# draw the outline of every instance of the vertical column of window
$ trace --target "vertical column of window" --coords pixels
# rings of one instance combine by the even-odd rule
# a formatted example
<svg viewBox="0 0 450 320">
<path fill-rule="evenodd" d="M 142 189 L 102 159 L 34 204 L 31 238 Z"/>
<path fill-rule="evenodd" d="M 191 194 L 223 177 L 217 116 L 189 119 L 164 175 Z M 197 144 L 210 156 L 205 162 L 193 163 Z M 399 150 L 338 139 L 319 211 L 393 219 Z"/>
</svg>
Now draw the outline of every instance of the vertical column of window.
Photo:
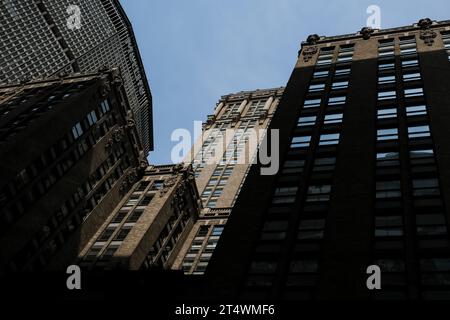
<svg viewBox="0 0 450 320">
<path fill-rule="evenodd" d="M 225 226 L 223 225 L 214 225 L 206 240 L 205 246 L 201 249 L 200 255 L 198 259 L 198 262 L 193 271 L 193 274 L 200 275 L 204 274 L 211 258 L 213 253 L 222 234 Z"/>
<path fill-rule="evenodd" d="M 376 162 L 375 177 L 375 193 L 373 257 L 373 263 L 381 268 L 383 274 L 382 281 L 383 293 L 373 293 L 374 299 L 404 299 L 406 295 L 406 271 L 404 253 L 404 225 L 401 180 L 401 169 L 399 139 L 398 106 L 397 88 L 395 62 L 395 44 L 393 39 L 379 41 L 378 82 Z"/>
<path fill-rule="evenodd" d="M 450 62 L 450 32 L 443 32 L 442 35 L 444 47 L 447 53 L 448 59 Z"/>
<path fill-rule="evenodd" d="M 423 86 L 418 62 L 416 57 L 402 69 L 405 90 L 405 104 L 407 120 L 409 153 L 409 160 L 413 202 L 413 207 L 415 226 L 415 237 L 417 245 L 419 263 L 421 298 L 426 299 L 450 299 L 450 256 L 449 251 L 450 247 L 446 219 L 446 209 L 442 199 L 437 166 L 434 149 L 434 144 L 430 132 L 427 102 L 423 92 Z"/>
<path fill-rule="evenodd" d="M 216 168 L 202 195 L 202 199 L 207 207 L 215 208 L 224 188 L 228 181 L 237 163 L 238 158 L 245 148 L 245 141 L 249 134 L 249 130 L 253 129 L 255 125 L 255 121 L 246 121 L 241 123 L 239 127 L 233 135 L 232 139 L 225 152 L 221 161 Z"/>
<path fill-rule="evenodd" d="M 318 145 L 315 150 L 315 157 L 308 181 L 305 185 L 305 197 L 300 209 L 301 215 L 298 223 L 298 227 L 290 256 L 291 260 L 288 266 L 286 282 L 283 289 L 283 296 L 288 299 L 313 299 L 317 282 L 319 267 L 319 254 L 324 235 L 326 220 L 328 213 L 331 194 L 333 177 L 336 163 L 336 152 L 339 144 L 343 118 L 343 114 L 347 97 L 347 92 L 351 67 L 350 60 L 353 53 L 353 47 L 347 47 L 343 50 L 345 58 L 336 66 L 331 86 L 327 105 L 314 120 L 320 129 L 320 135 Z M 298 161 L 294 173 L 299 171 L 303 172 L 304 160 L 295 160 Z M 300 118 L 300 124 L 307 125 L 306 119 Z M 290 170 L 289 166 L 284 170 Z M 290 163 L 286 162 L 285 167 Z"/>
<path fill-rule="evenodd" d="M 185 273 L 193 273 L 199 260 L 199 256 L 205 246 L 206 239 L 207 239 L 210 232 L 211 226 L 207 225 L 201 225 L 193 241 L 189 250 L 183 259 L 182 268 Z"/>
</svg>

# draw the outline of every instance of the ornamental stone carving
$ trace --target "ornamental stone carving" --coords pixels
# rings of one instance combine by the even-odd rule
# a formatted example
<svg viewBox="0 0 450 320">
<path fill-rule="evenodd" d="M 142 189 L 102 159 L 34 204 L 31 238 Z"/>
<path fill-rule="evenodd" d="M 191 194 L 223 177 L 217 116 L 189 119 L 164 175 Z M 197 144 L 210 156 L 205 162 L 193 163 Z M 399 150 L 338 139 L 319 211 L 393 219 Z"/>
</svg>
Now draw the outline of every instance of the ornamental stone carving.
<svg viewBox="0 0 450 320">
<path fill-rule="evenodd" d="M 420 32 L 420 39 L 423 40 L 426 45 L 431 46 L 434 44 L 434 40 L 437 36 L 437 33 L 431 30 L 425 30 Z"/>
<path fill-rule="evenodd" d="M 308 47 L 303 50 L 302 53 L 304 62 L 307 62 L 311 60 L 314 55 L 318 52 L 318 47 L 316 46 L 311 46 L 313 47 Z"/>
<path fill-rule="evenodd" d="M 310 45 L 314 45 L 318 43 L 316 42 L 320 40 L 320 36 L 319 36 L 316 34 L 311 34 L 313 35 L 309 35 L 307 39 L 307 43 Z"/>
<path fill-rule="evenodd" d="M 423 30 L 428 29 L 430 28 L 432 24 L 432 20 L 428 18 L 423 18 L 425 19 L 420 19 L 418 23 L 418 26 Z"/>
<path fill-rule="evenodd" d="M 370 27 L 363 27 L 360 32 L 360 33 L 365 41 L 366 40 L 367 40 L 371 38 L 372 33 L 374 33 L 374 30 Z"/>
</svg>

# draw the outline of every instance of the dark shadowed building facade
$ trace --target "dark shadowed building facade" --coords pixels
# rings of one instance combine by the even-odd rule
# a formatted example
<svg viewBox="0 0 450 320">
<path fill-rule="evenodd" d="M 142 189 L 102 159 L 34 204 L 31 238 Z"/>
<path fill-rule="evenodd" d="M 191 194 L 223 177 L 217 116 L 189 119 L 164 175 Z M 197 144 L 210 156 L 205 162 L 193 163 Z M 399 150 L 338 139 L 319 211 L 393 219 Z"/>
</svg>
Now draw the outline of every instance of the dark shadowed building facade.
<svg viewBox="0 0 450 320">
<path fill-rule="evenodd" d="M 34 81 L 18 85 L 5 85 L 0 87 L 0 244 L 0 272 L 17 271 L 62 270 L 78 258 L 78 254 L 145 170 L 147 162 L 138 134 L 132 111 L 127 99 L 123 81 L 116 69 L 96 74 Z"/>
<path fill-rule="evenodd" d="M 311 36 L 302 44 L 297 63 L 270 126 L 280 130 L 280 170 L 276 176 L 260 176 L 260 164 L 252 166 L 205 276 L 210 282 L 210 293 L 220 297 L 236 297 L 252 299 L 280 298 L 290 300 L 319 299 L 450 299 L 450 247 L 449 243 L 450 193 L 450 21 L 436 22 L 424 19 L 412 26 L 382 30 L 363 29 L 355 34 L 332 37 Z M 382 270 L 382 290 L 369 291 L 366 285 L 366 267 L 376 264 Z"/>
<path fill-rule="evenodd" d="M 145 153 L 153 149 L 152 97 L 131 24 L 118 0 L 40 0 L 34 1 L 1 0 L 0 5 L 0 78 L 0 84 L 13 83 L 64 74 L 95 72 L 104 67 L 119 68 L 122 75 L 126 94 L 134 114 Z"/>
</svg>

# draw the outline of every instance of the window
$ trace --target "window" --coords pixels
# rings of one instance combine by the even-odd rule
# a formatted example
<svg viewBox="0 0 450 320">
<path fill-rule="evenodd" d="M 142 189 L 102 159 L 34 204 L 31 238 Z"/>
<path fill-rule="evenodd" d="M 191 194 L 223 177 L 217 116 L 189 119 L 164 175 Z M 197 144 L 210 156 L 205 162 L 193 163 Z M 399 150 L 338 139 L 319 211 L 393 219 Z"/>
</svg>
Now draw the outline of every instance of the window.
<svg viewBox="0 0 450 320">
<path fill-rule="evenodd" d="M 288 174 L 299 173 L 303 172 L 304 167 L 305 163 L 305 160 L 289 160 L 285 162 L 282 173 L 284 174 Z"/>
<path fill-rule="evenodd" d="M 443 213 L 431 214 L 417 214 L 416 216 L 417 234 L 420 236 L 437 236 L 446 235 L 447 233 L 446 221 Z"/>
<path fill-rule="evenodd" d="M 314 84 L 310 85 L 309 90 L 309 92 L 314 92 L 321 91 L 325 89 L 325 85 L 324 83 L 320 83 L 318 84 Z"/>
<path fill-rule="evenodd" d="M 423 88 L 411 88 L 409 89 L 405 89 L 404 94 L 405 94 L 405 98 L 418 97 L 424 96 L 423 95 Z"/>
<path fill-rule="evenodd" d="M 295 201 L 295 197 L 297 193 L 298 189 L 298 187 L 280 187 L 275 190 L 275 194 L 273 198 L 272 203 L 276 204 L 287 203 L 294 203 Z"/>
<path fill-rule="evenodd" d="M 304 108 L 312 108 L 319 107 L 321 102 L 321 99 L 308 99 L 310 100 L 305 100 L 304 104 Z"/>
<path fill-rule="evenodd" d="M 339 51 L 337 61 L 340 62 L 344 62 L 351 61 L 353 57 L 354 48 L 354 45 L 350 45 L 346 46 L 342 46 Z"/>
<path fill-rule="evenodd" d="M 398 166 L 400 165 L 399 160 L 399 153 L 397 152 L 381 152 L 377 153 L 377 166 L 380 167 L 385 167 Z"/>
<path fill-rule="evenodd" d="M 72 134 L 75 140 L 76 140 L 83 135 L 83 130 L 80 123 L 77 123 L 72 129 Z"/>
<path fill-rule="evenodd" d="M 420 260 L 420 269 L 422 273 L 421 281 L 423 285 L 442 286 L 446 285 L 450 285 L 450 258 L 435 258 L 433 259 L 424 259 Z"/>
<path fill-rule="evenodd" d="M 325 116 L 324 124 L 335 124 L 342 123 L 343 118 L 343 114 L 341 113 L 337 114 L 329 114 Z"/>
<path fill-rule="evenodd" d="M 377 199 L 388 198 L 396 198 L 401 197 L 400 185 L 400 181 L 382 181 L 376 183 L 376 197 Z"/>
<path fill-rule="evenodd" d="M 378 92 L 378 100 L 382 101 L 385 100 L 396 99 L 396 92 L 392 90 L 388 91 L 382 91 Z"/>
<path fill-rule="evenodd" d="M 395 75 L 389 75 L 387 76 L 380 76 L 378 79 L 378 83 L 380 84 L 384 84 L 395 83 L 396 79 Z"/>
<path fill-rule="evenodd" d="M 418 67 L 419 65 L 419 63 L 417 59 L 406 59 L 408 60 L 403 60 L 402 63 L 402 67 Z"/>
<path fill-rule="evenodd" d="M 277 263 L 276 262 L 266 261 L 254 261 L 256 262 L 252 262 L 250 269 L 250 273 L 275 273 L 277 265 Z"/>
<path fill-rule="evenodd" d="M 292 141 L 291 146 L 292 149 L 301 148 L 308 148 L 310 144 L 311 138 L 311 136 L 303 136 L 299 137 L 294 137 Z"/>
<path fill-rule="evenodd" d="M 319 146 L 323 146 L 336 145 L 339 143 L 340 135 L 339 133 L 334 133 L 336 134 L 325 134 L 321 135 L 320 139 Z"/>
<path fill-rule="evenodd" d="M 105 241 L 109 240 L 109 239 L 114 232 L 116 228 L 114 227 L 107 227 L 102 234 L 98 239 L 98 241 Z"/>
<path fill-rule="evenodd" d="M 327 65 L 331 64 L 333 56 L 334 48 L 335 47 L 328 47 L 326 48 L 322 48 L 317 61 L 317 65 Z"/>
<path fill-rule="evenodd" d="M 131 230 L 131 228 L 129 227 L 123 227 L 118 233 L 114 239 L 114 241 L 124 241 L 127 236 Z"/>
<path fill-rule="evenodd" d="M 317 158 L 314 163 L 314 166 L 313 171 L 316 172 L 333 171 L 335 167 L 336 162 L 336 158 L 332 157 L 333 158 Z"/>
<path fill-rule="evenodd" d="M 405 82 L 410 81 L 416 81 L 421 79 L 421 74 L 418 72 L 414 72 L 416 73 L 409 73 L 403 74 L 403 79 Z"/>
<path fill-rule="evenodd" d="M 401 55 L 404 55 L 413 54 L 417 52 L 416 46 L 416 42 L 414 37 L 407 37 L 409 38 L 404 38 L 400 39 L 400 51 Z"/>
<path fill-rule="evenodd" d="M 394 56 L 395 52 L 394 53 L 395 46 L 394 48 L 394 43 L 393 39 L 388 39 L 390 40 L 383 40 L 379 42 L 379 46 L 378 51 L 380 57 L 389 56 Z"/>
<path fill-rule="evenodd" d="M 439 183 L 437 179 L 417 179 L 413 180 L 413 195 L 418 197 L 427 196 L 436 196 L 440 195 L 439 187 Z"/>
<path fill-rule="evenodd" d="M 290 267 L 290 273 L 314 273 L 318 271 L 318 262 L 315 260 L 298 260 L 300 261 L 295 261 L 291 262 Z"/>
<path fill-rule="evenodd" d="M 391 70 L 395 69 L 395 64 L 390 62 L 388 63 L 380 63 L 379 66 L 379 71 Z"/>
<path fill-rule="evenodd" d="M 299 227 L 298 240 L 316 240 L 323 239 L 324 233 L 325 224 L 325 220 L 323 219 L 318 219 L 314 220 L 302 220 Z"/>
<path fill-rule="evenodd" d="M 313 185 L 315 186 L 310 186 L 308 189 L 307 197 L 306 201 L 309 202 L 314 202 L 329 201 L 330 199 L 331 185 Z"/>
<path fill-rule="evenodd" d="M 328 105 L 340 105 L 345 103 L 346 101 L 346 96 L 334 96 L 329 98 Z"/>
<path fill-rule="evenodd" d="M 398 129 L 396 128 L 390 128 L 388 129 L 383 129 L 377 130 L 377 141 L 381 141 L 396 140 L 398 139 Z"/>
<path fill-rule="evenodd" d="M 221 236 L 222 232 L 223 234 L 224 226 L 215 226 L 213 229 L 211 236 Z"/>
<path fill-rule="evenodd" d="M 377 112 L 377 119 L 379 120 L 391 118 L 396 118 L 397 116 L 397 108 L 389 108 L 387 109 L 379 109 Z"/>
<path fill-rule="evenodd" d="M 341 89 L 347 89 L 349 84 L 349 82 L 347 81 L 337 81 L 339 82 L 334 82 L 332 85 L 332 89 L 336 90 Z"/>
<path fill-rule="evenodd" d="M 298 127 L 311 126 L 313 126 L 315 124 L 317 117 L 315 116 L 309 116 L 307 117 L 300 117 L 298 123 Z"/>
<path fill-rule="evenodd" d="M 346 67 L 347 68 L 336 68 L 335 72 L 335 76 L 343 76 L 350 75 L 351 69 Z"/>
<path fill-rule="evenodd" d="M 87 119 L 88 117 L 88 122 L 90 126 L 94 125 L 98 120 L 95 111 L 92 111 L 88 114 Z"/>
<path fill-rule="evenodd" d="M 402 216 L 377 216 L 375 223 L 375 237 L 398 237 L 403 235 L 403 220 Z"/>
<path fill-rule="evenodd" d="M 450 33 L 446 32 L 444 33 L 442 33 L 443 43 L 444 43 L 444 47 L 447 51 L 447 53 L 449 61 L 450 61 Z"/>
<path fill-rule="evenodd" d="M 410 117 L 418 116 L 427 114 L 427 109 L 425 105 L 412 105 L 414 106 L 410 106 L 406 107 L 407 116 Z"/>
<path fill-rule="evenodd" d="M 426 137 L 429 137 L 430 135 L 430 129 L 428 125 L 423 125 L 425 126 L 419 126 L 409 127 L 408 130 L 408 135 L 410 139 Z"/>
<path fill-rule="evenodd" d="M 105 101 L 101 102 L 101 108 L 103 112 L 104 113 L 106 113 L 111 110 L 110 109 L 109 101 L 107 100 L 103 100 Z"/>
<path fill-rule="evenodd" d="M 329 73 L 329 71 L 327 70 L 323 71 L 316 71 L 313 76 L 313 78 L 323 78 L 328 77 Z"/>
</svg>

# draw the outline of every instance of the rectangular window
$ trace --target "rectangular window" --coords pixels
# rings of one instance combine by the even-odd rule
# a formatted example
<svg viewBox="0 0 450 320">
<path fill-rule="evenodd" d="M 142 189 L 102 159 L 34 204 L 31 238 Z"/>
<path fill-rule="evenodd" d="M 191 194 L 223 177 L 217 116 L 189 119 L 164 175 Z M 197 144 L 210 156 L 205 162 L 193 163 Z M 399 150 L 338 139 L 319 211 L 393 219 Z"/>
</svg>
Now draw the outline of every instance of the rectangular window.
<svg viewBox="0 0 450 320">
<path fill-rule="evenodd" d="M 396 140 L 398 139 L 398 129 L 396 128 L 390 128 L 388 129 L 383 129 L 377 130 L 377 141 L 381 141 Z"/>
<path fill-rule="evenodd" d="M 275 190 L 275 193 L 273 198 L 272 203 L 276 204 L 285 203 L 294 203 L 295 201 L 295 197 L 297 193 L 298 189 L 298 187 L 280 187 Z"/>
<path fill-rule="evenodd" d="M 336 145 L 339 143 L 340 135 L 339 133 L 334 133 L 336 134 L 325 134 L 321 135 L 319 145 L 321 146 Z"/>
<path fill-rule="evenodd" d="M 321 99 L 308 99 L 310 100 L 305 100 L 304 105 L 305 110 L 307 108 L 312 108 L 319 107 L 321 102 Z"/>
<path fill-rule="evenodd" d="M 379 120 L 391 118 L 396 118 L 397 116 L 397 108 L 390 108 L 388 109 L 379 109 L 377 112 L 377 119 Z"/>
<path fill-rule="evenodd" d="M 378 51 L 380 57 L 390 56 L 394 56 L 395 55 L 395 51 L 394 40 L 392 39 L 388 39 L 390 40 L 382 40 L 379 42 L 379 46 Z"/>
<path fill-rule="evenodd" d="M 388 75 L 386 76 L 380 76 L 378 79 L 378 83 L 380 84 L 384 84 L 395 83 L 396 79 L 395 75 Z"/>
<path fill-rule="evenodd" d="M 305 163 L 305 160 L 289 160 L 285 162 L 282 173 L 285 174 L 292 174 L 304 172 L 303 171 Z"/>
<path fill-rule="evenodd" d="M 427 110 L 425 105 L 412 105 L 414 106 L 410 106 L 406 107 L 407 116 L 410 117 L 425 115 L 427 114 Z"/>
<path fill-rule="evenodd" d="M 330 199 L 331 185 L 313 185 L 315 186 L 310 186 L 308 189 L 307 197 L 306 201 L 309 202 L 318 202 L 329 201 Z"/>
<path fill-rule="evenodd" d="M 378 69 L 379 67 L 379 71 L 394 70 L 395 68 L 395 63 L 388 62 L 390 63 L 380 63 Z"/>
<path fill-rule="evenodd" d="M 419 65 L 419 61 L 416 58 L 412 59 L 402 60 L 402 67 L 418 67 Z"/>
<path fill-rule="evenodd" d="M 391 90 L 389 91 L 382 91 L 378 92 L 378 100 L 381 101 L 385 100 L 396 99 L 396 91 Z"/>
<path fill-rule="evenodd" d="M 419 126 L 409 127 L 408 130 L 408 137 L 411 139 L 426 137 L 429 137 L 430 135 L 430 129 L 428 125 L 422 125 L 424 126 Z"/>
<path fill-rule="evenodd" d="M 335 72 L 335 76 L 345 76 L 350 75 L 351 69 L 346 67 L 347 68 L 336 68 Z"/>
<path fill-rule="evenodd" d="M 328 105 L 338 105 L 345 104 L 346 100 L 346 96 L 334 96 L 329 98 Z"/>
<path fill-rule="evenodd" d="M 317 79 L 318 78 L 323 78 L 328 77 L 329 73 L 329 71 L 327 70 L 323 71 L 316 71 L 313 76 L 313 78 Z"/>
<path fill-rule="evenodd" d="M 77 123 L 72 129 L 72 134 L 74 139 L 76 140 L 83 135 L 83 130 L 80 123 Z"/>
<path fill-rule="evenodd" d="M 421 74 L 419 72 L 415 72 L 413 73 L 409 73 L 403 74 L 403 80 L 406 82 L 410 81 L 414 81 L 421 80 Z"/>
<path fill-rule="evenodd" d="M 403 235 L 403 219 L 400 215 L 398 216 L 379 216 L 375 217 L 376 221 L 375 222 L 375 237 L 398 237 Z"/>
<path fill-rule="evenodd" d="M 335 124 L 342 123 L 343 118 L 343 114 L 341 113 L 337 114 L 329 114 L 325 116 L 324 124 Z"/>
<path fill-rule="evenodd" d="M 303 136 L 299 137 L 294 137 L 292 141 L 291 146 L 292 149 L 301 148 L 308 148 L 310 144 L 311 140 L 311 136 Z"/>
<path fill-rule="evenodd" d="M 318 84 L 314 84 L 310 85 L 309 90 L 309 92 L 314 92 L 321 91 L 325 89 L 325 85 L 324 83 L 320 83 Z"/>
<path fill-rule="evenodd" d="M 325 219 L 318 219 L 314 220 L 305 220 L 301 221 L 299 228 L 298 239 L 303 241 L 308 240 L 318 240 L 323 239 L 324 233 L 325 223 Z"/>
<path fill-rule="evenodd" d="M 313 125 L 315 124 L 317 117 L 315 116 L 309 116 L 307 117 L 300 117 L 298 123 L 298 127 L 314 126 Z"/>
<path fill-rule="evenodd" d="M 413 192 L 414 196 L 418 197 L 435 196 L 440 196 L 439 183 L 437 179 L 416 179 L 414 180 L 413 181 Z"/>
<path fill-rule="evenodd" d="M 349 81 L 337 81 L 339 82 L 334 82 L 332 85 L 332 89 L 335 90 L 343 89 L 347 89 L 349 84 Z"/>
<path fill-rule="evenodd" d="M 409 88 L 411 89 L 406 89 L 404 90 L 405 98 L 418 97 L 424 96 L 423 95 L 423 88 Z"/>
<path fill-rule="evenodd" d="M 401 187 L 400 181 L 396 180 L 398 181 L 385 181 L 377 182 L 376 185 L 376 197 L 377 199 L 390 198 L 397 198 L 401 197 L 400 185 Z"/>
</svg>

